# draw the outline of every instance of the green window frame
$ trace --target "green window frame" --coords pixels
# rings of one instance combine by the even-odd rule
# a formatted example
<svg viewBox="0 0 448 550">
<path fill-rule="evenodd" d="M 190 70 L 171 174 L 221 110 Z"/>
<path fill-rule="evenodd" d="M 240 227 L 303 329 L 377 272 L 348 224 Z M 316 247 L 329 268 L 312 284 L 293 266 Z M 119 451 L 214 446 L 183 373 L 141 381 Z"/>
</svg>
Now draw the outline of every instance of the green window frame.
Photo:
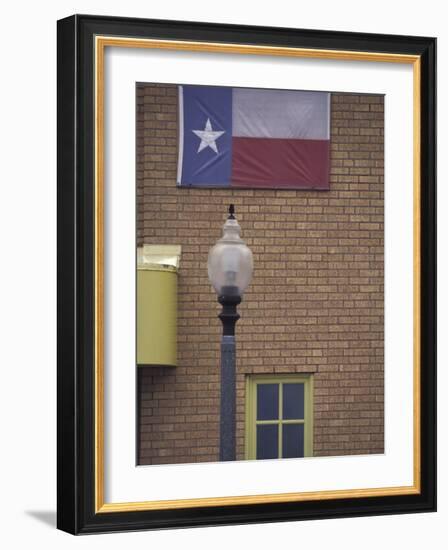
<svg viewBox="0 0 448 550">
<path fill-rule="evenodd" d="M 246 381 L 245 456 L 247 460 L 257 460 L 257 426 L 266 425 L 277 425 L 278 449 L 277 458 L 283 458 L 283 426 L 288 425 L 304 424 L 304 438 L 303 443 L 304 453 L 304 457 L 309 457 L 313 456 L 313 375 L 291 374 L 285 375 L 279 374 L 277 375 L 246 375 Z M 261 420 L 257 419 L 257 389 L 260 384 L 278 384 L 278 418 L 273 420 Z M 303 418 L 283 419 L 283 404 L 284 384 L 303 384 L 304 396 L 304 411 Z"/>
</svg>

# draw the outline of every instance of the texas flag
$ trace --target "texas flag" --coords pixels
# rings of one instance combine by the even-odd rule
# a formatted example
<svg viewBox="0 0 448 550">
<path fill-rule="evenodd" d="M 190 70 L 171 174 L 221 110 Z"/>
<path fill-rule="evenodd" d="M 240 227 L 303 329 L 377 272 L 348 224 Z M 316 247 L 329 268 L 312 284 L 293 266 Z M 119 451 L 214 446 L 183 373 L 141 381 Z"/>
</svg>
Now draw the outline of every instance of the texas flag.
<svg viewBox="0 0 448 550">
<path fill-rule="evenodd" d="M 330 93 L 321 92 L 184 85 L 179 87 L 179 140 L 178 185 L 188 187 L 284 188 L 329 190 L 330 150 Z"/>
</svg>

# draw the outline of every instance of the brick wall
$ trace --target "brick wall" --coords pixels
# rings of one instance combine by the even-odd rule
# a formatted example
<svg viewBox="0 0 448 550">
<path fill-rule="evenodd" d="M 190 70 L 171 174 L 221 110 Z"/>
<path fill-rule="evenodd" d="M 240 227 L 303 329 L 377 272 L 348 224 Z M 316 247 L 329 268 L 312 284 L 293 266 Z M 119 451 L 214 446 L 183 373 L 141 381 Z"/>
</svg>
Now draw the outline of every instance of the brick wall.
<svg viewBox="0 0 448 550">
<path fill-rule="evenodd" d="M 252 282 L 240 307 L 241 319 L 237 325 L 237 459 L 244 459 L 244 401 L 245 375 L 259 373 L 314 373 L 314 456 L 377 453 L 384 453 L 384 395 L 383 192 L 384 126 L 383 97 L 373 95 L 331 94 L 331 190 L 327 192 L 292 190 L 182 189 L 176 187 L 177 153 L 177 87 L 172 85 L 137 85 L 137 244 L 182 244 L 178 299 L 178 367 L 139 367 L 139 464 L 154 464 L 211 461 L 218 461 L 219 413 L 219 348 L 221 332 L 216 296 L 208 281 L 206 263 L 209 249 L 220 236 L 229 203 L 234 203 L 244 239 L 253 251 L 255 270 Z"/>
</svg>

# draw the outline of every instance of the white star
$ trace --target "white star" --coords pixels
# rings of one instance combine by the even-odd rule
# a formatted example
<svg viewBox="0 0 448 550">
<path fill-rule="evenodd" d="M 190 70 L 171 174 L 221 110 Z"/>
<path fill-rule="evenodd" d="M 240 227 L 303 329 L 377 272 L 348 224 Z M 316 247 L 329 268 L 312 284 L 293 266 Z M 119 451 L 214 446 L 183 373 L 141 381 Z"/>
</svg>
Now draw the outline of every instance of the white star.
<svg viewBox="0 0 448 550">
<path fill-rule="evenodd" d="M 216 153 L 218 153 L 218 149 L 217 147 L 216 140 L 223 135 L 226 131 L 213 131 L 211 123 L 208 117 L 204 130 L 192 130 L 193 133 L 201 139 L 201 141 L 198 149 L 198 153 L 207 147 L 209 147 Z"/>
</svg>

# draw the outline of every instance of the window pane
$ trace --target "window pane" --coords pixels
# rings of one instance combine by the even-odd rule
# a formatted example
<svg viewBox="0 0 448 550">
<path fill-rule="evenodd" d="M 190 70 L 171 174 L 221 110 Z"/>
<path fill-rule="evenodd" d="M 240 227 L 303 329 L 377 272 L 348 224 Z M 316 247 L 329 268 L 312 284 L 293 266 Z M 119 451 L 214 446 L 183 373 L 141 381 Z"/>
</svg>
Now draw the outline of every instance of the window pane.
<svg viewBox="0 0 448 550">
<path fill-rule="evenodd" d="M 257 384 L 257 420 L 273 420 L 278 419 L 279 405 L 279 384 Z"/>
<path fill-rule="evenodd" d="M 278 458 L 278 425 L 257 425 L 257 453 L 256 455 L 257 459 L 267 459 Z"/>
<path fill-rule="evenodd" d="M 304 383 L 285 383 L 283 386 L 283 419 L 304 419 Z"/>
<path fill-rule="evenodd" d="M 283 450 L 283 458 L 304 457 L 304 424 L 287 424 L 283 426 L 283 431 L 282 435 L 283 439 Z"/>
</svg>

